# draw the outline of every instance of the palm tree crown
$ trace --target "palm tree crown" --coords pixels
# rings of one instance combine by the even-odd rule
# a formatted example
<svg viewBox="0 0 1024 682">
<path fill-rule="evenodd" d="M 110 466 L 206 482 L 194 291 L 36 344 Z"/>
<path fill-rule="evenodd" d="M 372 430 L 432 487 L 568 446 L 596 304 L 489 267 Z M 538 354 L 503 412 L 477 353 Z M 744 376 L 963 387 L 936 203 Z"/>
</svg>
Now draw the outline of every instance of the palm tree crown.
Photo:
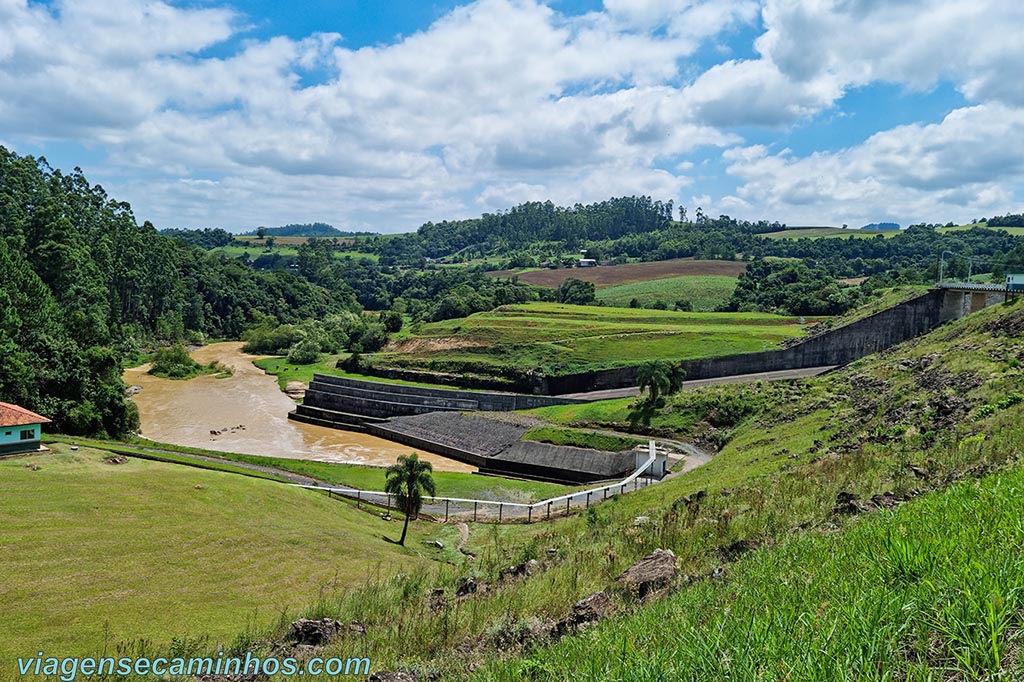
<svg viewBox="0 0 1024 682">
<path fill-rule="evenodd" d="M 431 497 L 436 494 L 434 481 L 431 474 L 432 466 L 430 462 L 420 460 L 415 452 L 408 456 L 402 455 L 398 457 L 398 463 L 389 467 L 386 471 L 385 491 L 394 495 L 397 508 L 401 509 L 405 515 L 405 521 L 399 544 L 404 545 L 410 518 L 418 514 L 421 508 L 424 494 Z"/>
</svg>

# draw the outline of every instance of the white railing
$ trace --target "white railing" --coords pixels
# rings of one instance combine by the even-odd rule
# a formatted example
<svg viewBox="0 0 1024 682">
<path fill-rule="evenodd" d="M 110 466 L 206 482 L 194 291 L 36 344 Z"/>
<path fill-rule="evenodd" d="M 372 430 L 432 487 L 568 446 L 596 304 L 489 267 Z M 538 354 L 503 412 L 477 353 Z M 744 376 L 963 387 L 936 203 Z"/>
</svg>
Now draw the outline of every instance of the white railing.
<svg viewBox="0 0 1024 682">
<path fill-rule="evenodd" d="M 528 522 L 551 517 L 552 512 L 569 514 L 574 504 L 578 507 L 589 508 L 592 499 L 599 495 L 605 500 L 611 494 L 624 494 L 631 483 L 634 491 L 651 483 L 645 479 L 641 486 L 641 477 L 654 467 L 657 457 L 655 441 L 649 443 L 649 452 L 647 460 L 626 478 L 617 482 L 548 499 L 534 503 L 447 497 L 425 497 L 421 513 L 439 516 L 443 513 L 446 522 L 454 515 L 471 514 L 474 521 L 479 519 L 481 511 L 491 518 L 496 509 L 498 522 L 524 519 Z M 360 506 L 363 502 L 391 509 L 394 494 L 382 491 L 369 491 L 350 488 L 328 487 L 300 484 L 291 484 L 298 487 L 354 499 Z"/>
<path fill-rule="evenodd" d="M 955 290 L 986 292 L 1003 292 L 1007 291 L 1007 286 L 1003 284 L 984 284 L 963 282 L 947 281 L 943 281 L 936 284 L 936 288 Z"/>
</svg>

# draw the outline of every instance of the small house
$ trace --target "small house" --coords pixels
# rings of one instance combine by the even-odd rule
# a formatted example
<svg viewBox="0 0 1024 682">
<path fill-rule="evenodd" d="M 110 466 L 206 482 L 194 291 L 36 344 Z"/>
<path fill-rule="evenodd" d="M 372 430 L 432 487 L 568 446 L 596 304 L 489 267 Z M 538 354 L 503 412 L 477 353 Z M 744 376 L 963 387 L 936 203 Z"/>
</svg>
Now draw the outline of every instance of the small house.
<svg viewBox="0 0 1024 682">
<path fill-rule="evenodd" d="M 39 451 L 41 445 L 41 425 L 52 421 L 48 419 L 16 405 L 0 402 L 0 455 L 6 455 Z"/>
<path fill-rule="evenodd" d="M 596 267 L 598 262 L 594 259 L 585 258 L 581 258 L 578 263 L 578 267 Z"/>
</svg>

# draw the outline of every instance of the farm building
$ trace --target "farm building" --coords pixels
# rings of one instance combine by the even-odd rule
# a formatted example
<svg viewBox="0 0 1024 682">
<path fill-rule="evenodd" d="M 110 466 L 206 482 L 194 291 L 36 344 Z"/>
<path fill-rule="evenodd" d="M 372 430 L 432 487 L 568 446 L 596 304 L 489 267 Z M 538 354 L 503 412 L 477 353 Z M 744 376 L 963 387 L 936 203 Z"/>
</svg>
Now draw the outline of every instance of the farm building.
<svg viewBox="0 0 1024 682">
<path fill-rule="evenodd" d="M 52 421 L 48 419 L 16 405 L 0 402 L 0 455 L 4 455 L 36 451 L 40 449 L 41 433 L 41 425 Z"/>
</svg>

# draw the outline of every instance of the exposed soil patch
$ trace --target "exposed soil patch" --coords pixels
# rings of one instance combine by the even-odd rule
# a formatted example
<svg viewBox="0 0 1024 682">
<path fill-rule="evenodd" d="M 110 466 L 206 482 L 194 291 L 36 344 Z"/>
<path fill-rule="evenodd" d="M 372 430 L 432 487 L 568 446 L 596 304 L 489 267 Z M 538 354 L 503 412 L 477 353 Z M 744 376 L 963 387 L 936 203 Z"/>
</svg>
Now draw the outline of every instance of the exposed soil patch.
<svg viewBox="0 0 1024 682">
<path fill-rule="evenodd" d="M 555 270 L 541 270 L 518 274 L 511 271 L 499 271 L 487 273 L 494 277 L 518 277 L 520 281 L 538 286 L 557 287 L 569 277 L 592 282 L 599 288 L 663 278 L 685 276 L 716 275 L 737 277 L 747 268 L 746 263 L 735 261 L 679 259 L 665 261 L 649 262 L 587 268 L 566 268 Z"/>
<path fill-rule="evenodd" d="M 488 343 L 457 337 L 440 337 L 438 338 L 415 338 L 389 343 L 385 350 L 391 352 L 397 352 L 413 354 L 447 351 L 471 347 L 481 347 L 489 345 Z"/>
</svg>

